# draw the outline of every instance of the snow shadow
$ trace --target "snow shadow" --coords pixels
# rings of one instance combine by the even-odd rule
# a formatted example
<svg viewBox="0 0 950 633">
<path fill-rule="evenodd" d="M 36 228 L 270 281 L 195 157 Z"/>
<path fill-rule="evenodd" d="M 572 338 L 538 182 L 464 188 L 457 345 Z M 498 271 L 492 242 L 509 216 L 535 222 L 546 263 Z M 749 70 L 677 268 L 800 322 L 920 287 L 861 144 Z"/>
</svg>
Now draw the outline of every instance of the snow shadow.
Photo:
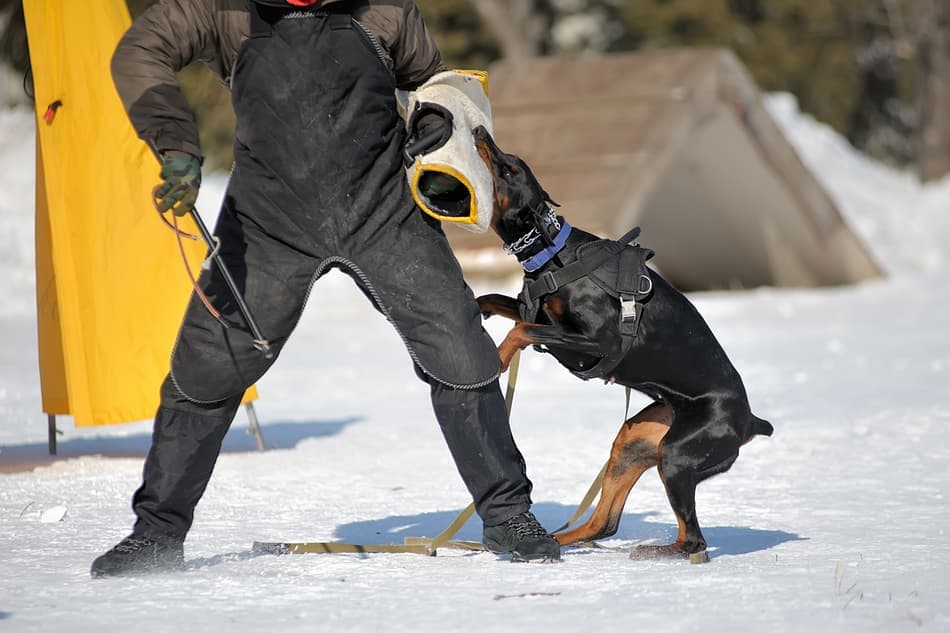
<svg viewBox="0 0 950 633">
<path fill-rule="evenodd" d="M 445 530 L 460 512 L 456 511 L 433 512 L 354 522 L 338 526 L 333 539 L 350 543 L 369 544 L 402 544 L 404 536 L 420 536 L 433 537 Z M 776 530 L 762 530 L 751 527 L 733 526 L 703 526 L 703 532 L 709 544 L 711 557 L 740 555 L 767 550 L 786 542 L 806 539 L 795 534 Z M 622 515 L 618 533 L 609 539 L 616 545 L 626 548 L 645 543 L 666 543 L 674 541 L 678 530 L 676 524 L 650 520 L 657 512 L 626 512 Z M 537 503 L 531 510 L 546 529 L 555 530 L 567 522 L 576 510 L 576 506 L 553 503 Z M 453 538 L 457 540 L 481 541 L 482 525 L 477 516 L 472 516 Z"/>
<path fill-rule="evenodd" d="M 446 529 L 461 512 L 461 510 L 420 513 L 413 515 L 402 515 L 348 523 L 337 527 L 332 540 L 352 544 L 402 544 L 405 537 L 434 537 Z M 653 512 L 623 514 L 618 533 L 608 541 L 606 549 L 596 549 L 592 547 L 566 548 L 564 552 L 573 555 L 597 555 L 620 552 L 624 555 L 638 544 L 667 543 L 675 539 L 677 532 L 676 524 L 647 520 L 659 513 Z M 807 539 L 788 532 L 773 530 L 761 530 L 749 527 L 703 527 L 703 532 L 709 543 L 711 557 L 742 555 L 767 550 L 785 542 Z M 555 530 L 569 520 L 576 507 L 555 503 L 538 503 L 531 508 L 545 529 Z M 250 550 L 225 553 L 205 558 L 198 558 L 187 561 L 188 569 L 204 569 L 224 563 L 247 560 L 264 555 Z M 476 515 L 467 521 L 452 539 L 481 542 L 482 524 Z"/>
<path fill-rule="evenodd" d="M 64 460 L 85 456 L 101 456 L 111 458 L 145 458 L 151 442 L 151 431 L 127 435 L 62 439 L 57 442 L 57 456 L 50 455 L 45 442 L 5 446 L 0 447 L 0 473 L 22 472 Z M 269 422 L 261 425 L 261 431 L 266 449 L 291 449 L 304 440 L 317 437 L 326 437 L 336 435 L 349 425 L 362 421 L 363 417 L 351 417 L 338 420 L 284 421 Z M 222 443 L 222 453 L 242 453 L 257 452 L 256 441 L 248 425 L 235 423 L 231 428 Z"/>
<path fill-rule="evenodd" d="M 770 549 L 780 544 L 791 541 L 806 541 L 810 539 L 792 533 L 776 530 L 761 530 L 753 528 L 729 527 L 721 526 L 717 527 L 702 527 L 703 533 L 712 551 L 710 557 L 742 555 Z"/>
</svg>

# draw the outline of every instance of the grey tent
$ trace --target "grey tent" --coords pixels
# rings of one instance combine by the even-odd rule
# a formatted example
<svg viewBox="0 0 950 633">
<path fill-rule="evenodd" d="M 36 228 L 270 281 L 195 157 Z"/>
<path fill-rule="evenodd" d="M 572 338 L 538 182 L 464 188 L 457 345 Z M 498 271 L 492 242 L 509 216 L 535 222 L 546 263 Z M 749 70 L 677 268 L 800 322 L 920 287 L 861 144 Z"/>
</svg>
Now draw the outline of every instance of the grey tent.
<svg viewBox="0 0 950 633">
<path fill-rule="evenodd" d="M 844 220 L 830 197 L 806 168 L 762 104 L 760 92 L 737 58 L 725 49 L 680 49 L 578 58 L 541 58 L 519 63 L 502 63 L 490 68 L 489 80 L 496 139 L 503 150 L 523 156 L 571 223 L 606 237 L 616 238 L 638 224 L 643 230 L 640 242 L 658 252 L 653 262 L 675 285 L 687 290 L 761 286 L 815 286 L 852 283 L 882 275 L 880 267 Z M 446 230 L 468 275 L 512 273 L 518 269 L 514 259 L 503 255 L 495 235 L 475 235 L 448 226 Z"/>
</svg>

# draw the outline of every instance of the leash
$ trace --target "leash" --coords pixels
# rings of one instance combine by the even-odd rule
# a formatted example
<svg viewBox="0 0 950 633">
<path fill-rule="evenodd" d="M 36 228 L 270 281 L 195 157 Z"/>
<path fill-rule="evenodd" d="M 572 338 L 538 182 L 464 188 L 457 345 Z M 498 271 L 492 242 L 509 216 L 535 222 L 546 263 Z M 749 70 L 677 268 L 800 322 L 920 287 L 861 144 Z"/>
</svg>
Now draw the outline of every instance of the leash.
<svg viewBox="0 0 950 633">
<path fill-rule="evenodd" d="M 555 530 L 554 533 L 562 532 L 575 524 L 586 512 L 592 504 L 596 496 L 601 492 L 604 477 L 609 463 L 609 459 L 603 466 L 591 485 L 574 513 L 565 524 Z M 629 414 L 629 408 L 631 396 L 631 391 L 630 387 L 625 387 L 625 410 L 623 420 L 625 424 Z M 600 548 L 609 549 L 603 546 L 597 546 Z"/>
<path fill-rule="evenodd" d="M 461 511 L 445 530 L 433 538 L 405 536 L 403 544 L 360 545 L 341 542 L 253 542 L 252 553 L 278 555 L 315 553 L 320 554 L 349 553 L 365 554 L 370 553 L 410 553 L 436 557 L 438 549 L 452 549 L 470 551 L 483 551 L 485 546 L 481 542 L 452 540 L 452 538 L 471 517 L 475 510 L 474 502 Z M 601 469 L 574 513 L 567 522 L 552 533 L 561 532 L 572 526 L 586 513 L 601 490 L 609 461 Z M 509 366 L 507 387 L 505 397 L 506 410 L 510 417 L 520 359 L 520 349 L 513 356 Z M 595 549 L 625 551 L 624 548 L 614 548 L 591 541 L 574 544 L 574 547 L 590 547 Z M 623 423 L 628 419 L 631 396 L 631 389 L 625 386 L 625 407 Z"/>
<path fill-rule="evenodd" d="M 436 557 L 438 549 L 452 549 L 470 551 L 485 551 L 481 542 L 452 540 L 452 538 L 471 517 L 475 510 L 475 504 L 470 502 L 442 532 L 433 538 L 406 536 L 402 544 L 371 544 L 365 545 L 340 542 L 253 542 L 251 551 L 256 554 L 284 555 L 288 554 L 385 553 L 410 553 Z M 567 522 L 551 533 L 561 532 L 573 526 L 586 513 L 601 490 L 609 461 L 601 469 L 574 513 Z M 505 397 L 506 411 L 510 417 L 520 360 L 520 349 L 513 356 L 509 366 L 507 387 Z M 621 551 L 625 548 L 614 548 L 591 541 L 574 544 L 574 547 L 588 547 L 596 549 Z M 625 386 L 625 407 L 623 423 L 628 419 L 631 396 L 631 389 Z"/>
<path fill-rule="evenodd" d="M 220 254 L 221 241 L 211 234 L 193 205 L 188 211 L 200 231 L 200 237 L 182 230 L 178 226 L 178 217 L 174 212 L 171 224 L 158 206 L 157 190 L 162 185 L 157 185 L 152 192 L 153 203 L 163 223 L 175 232 L 183 262 L 196 294 L 213 318 L 226 328 L 230 327 L 224 320 L 201 289 L 188 261 L 182 239 L 203 240 L 209 249 L 209 253 L 200 266 L 204 270 L 209 270 L 212 262 L 216 265 L 237 305 L 239 311 L 253 338 L 253 345 L 269 360 L 274 354 L 269 341 L 263 336 L 256 320 L 253 316 Z"/>
<path fill-rule="evenodd" d="M 178 224 L 178 216 L 173 213 L 171 223 L 166 217 L 164 213 L 158 209 L 158 198 L 156 194 L 157 190 L 161 185 L 157 185 L 152 192 L 153 202 L 164 225 L 174 232 L 185 269 L 192 284 L 195 293 L 210 314 L 225 328 L 231 327 L 223 319 L 220 314 L 213 306 L 198 284 L 196 276 L 193 272 L 185 251 L 183 239 L 198 241 L 202 239 L 201 237 L 187 232 L 181 229 Z M 201 267 L 204 271 L 210 268 L 210 255 L 202 261 Z M 211 254 L 216 254 L 220 247 L 220 241 L 217 237 Z"/>
<path fill-rule="evenodd" d="M 409 553 L 436 556 L 438 549 L 458 549 L 470 551 L 484 551 L 483 543 L 471 541 L 455 541 L 451 539 L 471 517 L 475 511 L 474 501 L 461 511 L 446 529 L 433 538 L 425 537 L 405 537 L 403 544 L 377 545 L 363 545 L 338 542 L 253 542 L 252 553 L 279 555 L 313 553 L 321 554 L 330 553 Z M 506 413 L 510 417 L 520 361 L 520 350 L 517 350 L 510 361 L 508 372 L 508 380 L 505 398 Z"/>
<path fill-rule="evenodd" d="M 437 549 L 448 545 L 453 537 L 475 512 L 475 503 L 470 503 L 453 521 L 444 531 L 431 540 L 420 537 L 407 537 L 406 542 L 422 543 L 431 549 L 431 555 L 435 555 Z M 509 363 L 508 379 L 505 397 L 506 414 L 510 417 L 520 361 L 521 350 L 517 350 Z M 455 546 L 464 549 L 484 550 L 482 543 L 477 543 L 461 541 L 455 542 Z M 468 547 L 472 545 L 476 547 Z"/>
</svg>

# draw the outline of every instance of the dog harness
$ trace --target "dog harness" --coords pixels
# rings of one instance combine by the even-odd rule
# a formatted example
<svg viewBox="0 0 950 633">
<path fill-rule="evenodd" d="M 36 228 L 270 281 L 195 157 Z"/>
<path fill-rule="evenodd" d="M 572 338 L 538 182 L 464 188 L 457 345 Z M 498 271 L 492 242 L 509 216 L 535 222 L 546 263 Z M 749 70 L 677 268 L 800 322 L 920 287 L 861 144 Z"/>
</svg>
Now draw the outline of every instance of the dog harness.
<svg viewBox="0 0 950 633">
<path fill-rule="evenodd" d="M 653 284 L 646 263 L 655 254 L 652 250 L 631 242 L 637 238 L 641 232 L 640 227 L 635 227 L 619 240 L 602 239 L 582 244 L 575 251 L 576 259 L 573 263 L 543 273 L 534 280 L 525 279 L 522 290 L 518 297 L 521 319 L 530 322 L 536 322 L 543 297 L 576 280 L 587 277 L 605 292 L 620 302 L 620 322 L 621 344 L 590 367 L 582 368 L 562 363 L 575 375 L 585 380 L 605 377 L 616 367 L 632 347 L 637 335 L 644 306 L 652 296 Z M 540 351 L 549 351 L 539 346 L 534 346 Z"/>
</svg>

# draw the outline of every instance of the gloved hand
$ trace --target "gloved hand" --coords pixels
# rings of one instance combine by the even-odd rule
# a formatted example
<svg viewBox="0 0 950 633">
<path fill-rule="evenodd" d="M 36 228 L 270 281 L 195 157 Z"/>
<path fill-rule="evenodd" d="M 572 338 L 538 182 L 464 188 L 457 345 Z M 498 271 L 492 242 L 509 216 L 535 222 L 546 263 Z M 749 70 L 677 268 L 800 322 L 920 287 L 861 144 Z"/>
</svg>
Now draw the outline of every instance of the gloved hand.
<svg viewBox="0 0 950 633">
<path fill-rule="evenodd" d="M 160 173 L 163 183 L 156 188 L 154 195 L 159 212 L 170 210 L 177 216 L 183 216 L 193 208 L 196 201 L 201 181 L 201 164 L 199 159 L 193 155 L 180 151 L 170 150 L 162 153 L 162 168 Z"/>
</svg>

